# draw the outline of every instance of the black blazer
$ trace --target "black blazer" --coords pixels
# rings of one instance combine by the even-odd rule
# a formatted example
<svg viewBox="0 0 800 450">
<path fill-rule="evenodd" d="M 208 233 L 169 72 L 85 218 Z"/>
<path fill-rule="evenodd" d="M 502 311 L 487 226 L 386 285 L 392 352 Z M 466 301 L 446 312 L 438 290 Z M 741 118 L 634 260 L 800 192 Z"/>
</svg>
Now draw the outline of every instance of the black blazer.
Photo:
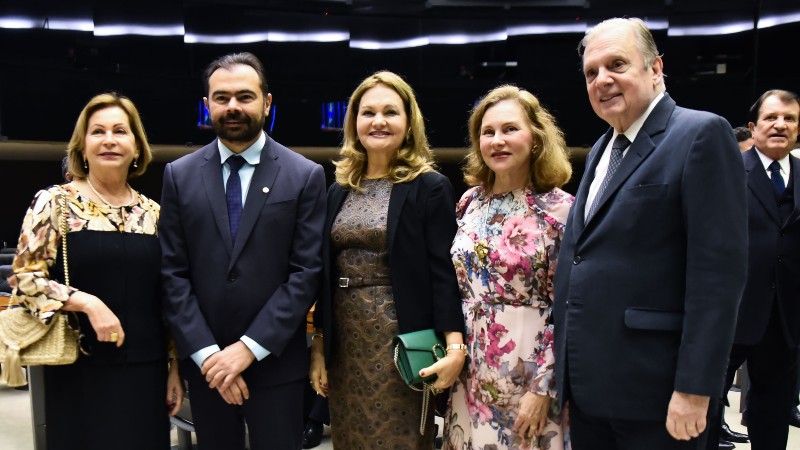
<svg viewBox="0 0 800 450">
<path fill-rule="evenodd" d="M 755 149 L 751 149 L 742 155 L 747 176 L 747 204 L 749 231 L 748 273 L 746 285 L 739 310 L 739 318 L 734 342 L 738 344 L 751 345 L 761 340 L 768 325 L 772 308 L 776 307 L 786 340 L 790 348 L 798 347 L 800 341 L 800 160 L 790 155 L 790 175 L 792 180 L 794 201 L 791 213 L 784 222 L 779 219 L 777 201 L 772 185 Z"/>
<path fill-rule="evenodd" d="M 554 301 L 556 374 L 561 400 L 572 399 L 586 413 L 598 417 L 629 420 L 665 420 L 672 391 L 718 397 L 722 387 L 736 321 L 736 313 L 745 282 L 747 230 L 744 169 L 728 122 L 713 114 L 680 108 L 666 93 L 646 120 L 600 200 L 596 213 L 585 224 L 584 217 L 588 191 L 599 159 L 614 131 L 610 130 L 598 140 L 587 157 L 586 170 L 567 223 L 556 272 Z M 570 390 L 565 392 L 565 376 L 568 368 Z"/>
<path fill-rule="evenodd" d="M 317 291 L 322 268 L 320 236 L 324 221 L 324 173 L 322 167 L 268 138 L 252 178 L 234 245 L 230 235 L 219 151 L 216 141 L 167 165 L 164 176 L 159 233 L 162 250 L 162 278 L 166 316 L 171 326 L 181 358 L 187 358 L 197 351 L 216 343 L 223 349 L 246 335 L 271 352 L 267 358 L 253 363 L 242 375 L 248 385 L 263 386 L 279 384 L 307 377 L 308 354 L 305 336 L 305 318 Z"/>
<path fill-rule="evenodd" d="M 387 223 L 389 261 L 392 285 L 400 333 L 432 328 L 440 332 L 451 331 L 464 332 L 464 323 L 456 275 L 450 254 L 450 248 L 457 229 L 455 213 L 455 199 L 452 186 L 447 178 L 435 171 L 420 175 L 410 182 L 394 184 L 391 191 Z M 332 224 L 349 192 L 334 182 L 328 190 L 327 212 L 323 237 L 324 276 L 314 318 L 316 327 L 323 329 L 326 337 L 324 341 L 326 358 L 330 356 L 331 343 L 336 340 L 332 330 L 332 299 L 339 282 L 335 267 L 335 254 L 331 251 L 330 240 Z"/>
</svg>

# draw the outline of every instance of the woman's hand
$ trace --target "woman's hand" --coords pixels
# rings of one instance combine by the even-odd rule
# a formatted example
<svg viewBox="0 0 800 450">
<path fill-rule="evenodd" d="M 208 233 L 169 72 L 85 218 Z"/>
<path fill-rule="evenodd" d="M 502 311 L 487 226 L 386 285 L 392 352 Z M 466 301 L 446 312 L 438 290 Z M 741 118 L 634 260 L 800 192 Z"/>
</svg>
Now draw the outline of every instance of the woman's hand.
<svg viewBox="0 0 800 450">
<path fill-rule="evenodd" d="M 181 408 L 185 397 L 185 393 L 183 381 L 180 376 L 178 366 L 178 361 L 173 359 L 174 360 L 170 360 L 167 384 L 166 402 L 169 408 L 169 416 L 175 416 Z"/>
<path fill-rule="evenodd" d="M 64 303 L 63 310 L 68 311 L 75 311 L 82 312 L 86 314 L 97 336 L 98 341 L 105 342 L 116 343 L 116 347 L 121 347 L 125 340 L 125 333 L 117 316 L 110 310 L 106 304 L 96 296 L 81 291 L 77 291 L 70 296 L 68 301 Z"/>
<path fill-rule="evenodd" d="M 453 385 L 461 372 L 466 358 L 463 351 L 447 351 L 447 356 L 439 360 L 429 367 L 423 368 L 420 372 L 420 376 L 425 377 L 436 374 L 437 378 L 433 385 L 434 388 L 443 390 L 447 389 Z"/>
<path fill-rule="evenodd" d="M 463 343 L 463 334 L 460 332 L 449 331 L 443 333 L 448 347 L 445 357 L 437 361 L 431 366 L 421 369 L 419 373 L 421 377 L 427 377 L 433 374 L 437 374 L 437 379 L 433 385 L 433 389 L 446 390 L 454 384 L 463 368 L 466 358 L 466 352 Z M 463 349 L 454 349 L 449 347 L 452 346 L 461 346 Z"/>
<path fill-rule="evenodd" d="M 547 422 L 548 414 L 550 407 L 551 398 L 546 395 L 536 394 L 532 392 L 526 392 L 520 400 L 520 407 L 518 415 L 513 427 L 513 431 L 524 438 L 531 439 L 543 433 Z"/>
<path fill-rule="evenodd" d="M 325 364 L 323 342 L 321 337 L 312 340 L 311 357 L 309 376 L 311 385 L 318 395 L 328 398 L 328 378 Z"/>
</svg>

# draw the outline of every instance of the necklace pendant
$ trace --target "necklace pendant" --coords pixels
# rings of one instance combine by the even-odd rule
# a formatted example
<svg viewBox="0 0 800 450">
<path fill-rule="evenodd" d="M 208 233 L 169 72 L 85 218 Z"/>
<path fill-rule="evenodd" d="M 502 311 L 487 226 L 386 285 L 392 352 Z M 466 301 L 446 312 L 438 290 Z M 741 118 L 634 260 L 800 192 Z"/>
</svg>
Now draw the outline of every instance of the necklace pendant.
<svg viewBox="0 0 800 450">
<path fill-rule="evenodd" d="M 476 242 L 474 247 L 476 255 L 481 263 L 482 265 L 486 265 L 487 261 L 488 252 L 489 246 L 488 248 L 488 243 L 485 239 L 481 239 Z"/>
</svg>

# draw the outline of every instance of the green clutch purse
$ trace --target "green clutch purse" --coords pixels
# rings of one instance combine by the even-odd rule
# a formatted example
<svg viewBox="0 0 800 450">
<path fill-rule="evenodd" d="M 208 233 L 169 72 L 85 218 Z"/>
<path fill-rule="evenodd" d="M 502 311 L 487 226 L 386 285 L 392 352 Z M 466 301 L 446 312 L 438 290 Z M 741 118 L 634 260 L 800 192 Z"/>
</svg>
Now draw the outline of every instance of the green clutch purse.
<svg viewBox="0 0 800 450">
<path fill-rule="evenodd" d="M 444 338 L 432 329 L 427 329 L 400 335 L 395 338 L 395 346 L 394 359 L 397 369 L 405 383 L 416 390 L 422 390 L 422 383 L 431 383 L 435 381 L 437 375 L 433 375 L 424 378 L 419 375 L 420 370 L 433 364 L 438 360 L 446 356 L 446 347 Z"/>
<path fill-rule="evenodd" d="M 430 398 L 431 393 L 436 394 L 442 391 L 432 387 L 432 383 L 437 379 L 435 374 L 424 378 L 419 375 L 420 370 L 433 364 L 447 355 L 447 349 L 444 338 L 432 329 L 428 329 L 399 335 L 395 339 L 394 359 L 395 365 L 402 379 L 411 389 L 423 392 L 420 426 L 420 434 L 425 435 L 426 423 Z"/>
</svg>

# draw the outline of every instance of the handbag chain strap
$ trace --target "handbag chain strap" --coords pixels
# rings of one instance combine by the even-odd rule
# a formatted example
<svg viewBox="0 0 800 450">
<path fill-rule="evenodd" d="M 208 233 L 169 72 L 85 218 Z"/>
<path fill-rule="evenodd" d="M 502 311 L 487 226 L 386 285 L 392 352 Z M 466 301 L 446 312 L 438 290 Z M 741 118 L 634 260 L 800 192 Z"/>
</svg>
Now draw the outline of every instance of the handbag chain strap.
<svg viewBox="0 0 800 450">
<path fill-rule="evenodd" d="M 430 395 L 434 388 L 432 383 L 423 382 L 423 388 L 418 388 L 412 384 L 406 383 L 408 387 L 415 391 L 423 392 L 420 427 L 420 435 L 424 435 L 425 433 L 427 418 L 427 414 L 430 401 Z M 401 372 L 398 361 L 399 357 L 399 344 L 396 344 L 394 352 L 394 362 L 398 372 Z M 438 360 L 438 356 L 434 350 L 434 357 Z"/>
<path fill-rule="evenodd" d="M 61 217 L 60 219 L 62 251 L 65 284 L 69 290 L 70 284 L 67 253 L 67 235 L 68 231 L 67 214 L 67 195 L 63 186 L 60 186 L 61 208 Z"/>
</svg>

